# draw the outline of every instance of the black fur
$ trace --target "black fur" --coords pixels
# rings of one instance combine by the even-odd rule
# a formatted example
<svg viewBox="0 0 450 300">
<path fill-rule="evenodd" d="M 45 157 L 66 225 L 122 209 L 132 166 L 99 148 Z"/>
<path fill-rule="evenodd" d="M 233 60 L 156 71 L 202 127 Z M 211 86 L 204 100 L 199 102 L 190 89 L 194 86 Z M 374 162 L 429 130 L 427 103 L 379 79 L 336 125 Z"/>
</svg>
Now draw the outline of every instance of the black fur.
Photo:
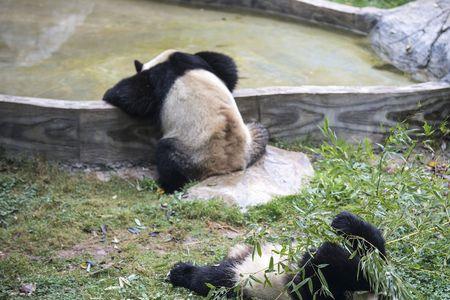
<svg viewBox="0 0 450 300">
<path fill-rule="evenodd" d="M 136 60 L 134 60 L 134 63 L 137 74 L 138 73 L 142 71 L 143 65 L 140 61 Z"/>
<path fill-rule="evenodd" d="M 249 130 L 252 137 L 252 143 L 251 147 L 250 160 L 247 166 L 248 167 L 252 165 L 257 161 L 265 154 L 267 145 L 269 140 L 269 133 L 267 129 L 263 125 L 259 123 L 254 122 L 246 124 Z"/>
<path fill-rule="evenodd" d="M 202 296 L 207 296 L 210 290 L 210 289 L 206 284 L 208 283 L 216 287 L 220 287 L 233 288 L 236 283 L 233 277 L 234 275 L 231 271 L 236 261 L 228 259 L 223 261 L 218 266 L 205 266 L 201 267 L 195 266 L 189 263 L 180 263 L 175 265 L 169 273 L 168 280 L 175 286 L 186 288 Z M 230 298 L 234 295 L 233 291 L 227 294 Z"/>
<path fill-rule="evenodd" d="M 196 176 L 195 167 L 190 162 L 188 151 L 182 147 L 182 146 L 175 138 L 159 139 L 157 146 L 155 156 L 159 178 L 159 185 L 168 193 L 172 193 L 177 190 L 178 190 L 191 180 L 197 177 Z"/>
<path fill-rule="evenodd" d="M 346 292 L 363 291 L 370 291 L 370 286 L 359 268 L 360 255 L 357 255 L 350 260 L 350 252 L 335 243 L 325 242 L 316 250 L 304 255 L 299 265 L 304 271 L 294 276 L 286 275 L 286 282 L 293 279 L 294 285 L 289 288 L 291 299 L 316 300 L 346 300 Z M 175 286 L 184 287 L 204 296 L 208 294 L 209 290 L 205 283 L 209 283 L 217 287 L 234 287 L 236 283 L 233 280 L 232 268 L 244 258 L 238 260 L 225 259 L 217 266 L 198 267 L 182 263 L 175 265 L 171 271 L 168 279 Z M 384 251 L 384 241 L 380 231 L 370 224 L 347 212 L 342 212 L 332 221 L 332 226 L 342 234 L 350 235 L 361 233 L 363 238 L 374 243 L 380 252 Z M 319 265 L 324 265 L 320 269 L 333 296 L 328 296 L 320 291 L 322 285 L 317 274 Z M 314 293 L 311 293 L 308 284 L 304 285 L 294 292 L 295 287 L 306 278 L 311 278 Z"/>
<path fill-rule="evenodd" d="M 134 116 L 144 117 L 159 125 L 160 117 L 160 112 L 164 99 L 175 81 L 177 77 L 176 70 L 170 66 L 170 62 L 164 62 L 148 70 L 143 71 L 122 80 L 113 87 L 107 91 L 103 97 L 103 100 L 113 105 L 118 107 L 127 113 Z"/>
<path fill-rule="evenodd" d="M 156 161 L 159 178 L 159 183 L 166 193 L 172 193 L 178 190 L 190 181 L 198 177 L 199 173 L 191 162 L 188 152 L 175 138 L 166 138 L 158 141 L 156 152 Z"/>
<path fill-rule="evenodd" d="M 213 73 L 221 79 L 226 85 L 230 91 L 234 90 L 237 84 L 238 80 L 238 70 L 236 65 L 233 59 L 226 55 L 220 53 L 204 51 L 205 52 L 199 52 L 195 55 L 199 56 L 209 64 L 213 68 Z"/>
<path fill-rule="evenodd" d="M 214 73 L 226 83 L 234 88 L 237 81 L 237 72 L 236 69 L 234 75 L 236 79 L 232 79 L 231 66 L 226 70 L 219 67 L 219 59 L 212 61 L 214 68 L 210 65 L 200 56 L 179 52 L 175 52 L 169 56 L 168 60 L 157 65 L 148 70 L 141 71 L 143 66 L 139 61 L 135 61 L 135 67 L 138 73 L 122 80 L 104 94 L 103 100 L 111 104 L 120 108 L 130 115 L 149 118 L 157 124 L 159 123 L 160 111 L 164 100 L 176 80 L 190 70 L 201 69 Z M 234 65 L 232 59 L 227 56 L 221 54 L 209 52 L 200 52 L 207 53 L 210 60 L 215 55 Z"/>
<path fill-rule="evenodd" d="M 137 60 L 134 62 L 137 74 L 122 80 L 104 94 L 103 100 L 121 109 L 131 115 L 148 119 L 154 124 L 159 126 L 161 118 L 160 114 L 163 103 L 175 81 L 189 70 L 202 69 L 215 74 L 225 83 L 230 90 L 234 88 L 237 82 L 237 70 L 233 60 L 229 57 L 218 53 L 204 52 L 195 55 L 179 52 L 174 52 L 166 60 L 148 70 L 142 70 L 143 64 Z M 184 149 L 174 140 L 161 140 L 158 144 L 156 152 L 156 160 L 160 178 L 159 182 L 164 190 L 169 193 L 177 190 L 190 180 L 197 179 L 199 174 L 195 168 L 189 164 L 189 152 Z"/>
<path fill-rule="evenodd" d="M 364 277 L 359 267 L 360 255 L 364 255 L 367 253 L 360 253 L 350 260 L 351 253 L 342 247 L 333 243 L 325 242 L 312 254 L 305 254 L 299 266 L 304 268 L 306 274 L 298 274 L 294 279 L 294 283 L 298 285 L 304 278 L 310 277 L 312 280 L 314 293 L 318 291 L 322 285 L 317 275 L 317 269 L 319 265 L 327 265 L 320 269 L 324 276 L 331 292 L 335 300 L 346 300 L 345 292 L 370 291 L 370 287 L 369 283 Z M 342 212 L 336 216 L 332 222 L 332 226 L 338 233 L 354 239 L 358 237 L 366 240 L 372 244 L 385 256 L 385 242 L 379 230 L 372 225 L 364 221 L 358 217 L 348 212 Z M 298 290 L 303 299 L 310 299 L 314 298 L 306 284 Z M 315 298 L 319 300 L 334 299 L 322 293 L 318 293 Z M 370 251 L 374 248 L 366 243 L 365 246 L 366 251 Z M 291 295 L 293 299 L 300 299 L 297 294 L 293 293 Z"/>
<path fill-rule="evenodd" d="M 379 229 L 370 224 L 366 222 L 360 218 L 348 212 L 344 211 L 337 215 L 334 219 L 331 225 L 337 232 L 338 234 L 343 235 L 352 242 L 353 248 L 355 251 L 357 247 L 356 243 L 359 241 L 363 243 L 364 247 L 368 250 L 372 250 L 374 247 L 378 249 L 384 258 L 386 257 L 385 242 Z M 355 238 L 356 237 L 364 238 L 363 240 L 359 239 Z"/>
<path fill-rule="evenodd" d="M 334 299 L 321 291 L 319 291 L 322 285 L 317 274 L 318 265 L 327 265 L 320 269 L 335 300 L 346 300 L 345 292 L 350 291 L 365 291 L 370 290 L 370 286 L 361 273 L 358 274 L 359 262 L 360 258 L 357 256 L 349 260 L 350 253 L 339 245 L 325 241 L 313 254 L 305 254 L 300 264 L 304 268 L 305 276 L 298 274 L 294 279 L 294 283 L 298 285 L 304 278 L 310 277 L 313 284 L 313 293 L 312 295 L 307 285 L 300 288 L 299 291 L 301 298 L 295 293 L 290 294 L 293 299 L 313 299 L 314 292 L 316 295 L 316 299 Z"/>
</svg>

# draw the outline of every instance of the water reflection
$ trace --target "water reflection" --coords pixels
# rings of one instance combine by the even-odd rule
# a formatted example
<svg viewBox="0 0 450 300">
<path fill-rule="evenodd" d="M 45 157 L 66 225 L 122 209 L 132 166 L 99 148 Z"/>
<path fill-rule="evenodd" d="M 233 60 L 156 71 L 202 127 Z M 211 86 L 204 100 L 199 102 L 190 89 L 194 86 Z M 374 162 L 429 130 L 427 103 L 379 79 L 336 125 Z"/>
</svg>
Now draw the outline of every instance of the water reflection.
<svg viewBox="0 0 450 300">
<path fill-rule="evenodd" d="M 408 78 L 388 70 L 373 68 L 378 61 L 369 50 L 369 46 L 365 38 L 337 31 L 331 28 L 325 29 L 312 25 L 295 23 L 253 15 L 243 12 L 238 13 L 171 5 L 159 1 L 131 0 L 0 0 L 0 93 L 36 97 L 67 99 L 100 99 L 105 90 L 122 78 L 134 73 L 133 59 L 147 60 L 167 49 L 172 48 L 190 52 L 209 50 L 227 53 L 236 59 L 240 72 L 239 88 L 273 86 L 324 85 L 401 85 L 412 83 Z"/>
<path fill-rule="evenodd" d="M 1 47 L 1 52 L 2 62 L 7 64 L 12 63 L 18 66 L 31 66 L 51 57 L 75 32 L 78 26 L 82 25 L 88 15 L 92 13 L 95 3 L 88 0 L 51 1 L 9 0 L 0 2 L 0 33 L 1 41 L 8 47 Z M 42 11 L 42 7 L 47 8 Z"/>
</svg>

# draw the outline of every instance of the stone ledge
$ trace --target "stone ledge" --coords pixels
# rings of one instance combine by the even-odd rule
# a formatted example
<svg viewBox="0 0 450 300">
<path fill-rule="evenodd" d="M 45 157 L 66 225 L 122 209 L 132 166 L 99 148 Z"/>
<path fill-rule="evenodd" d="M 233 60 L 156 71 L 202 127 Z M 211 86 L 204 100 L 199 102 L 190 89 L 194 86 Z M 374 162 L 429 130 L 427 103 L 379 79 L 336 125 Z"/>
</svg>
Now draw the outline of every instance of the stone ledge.
<svg viewBox="0 0 450 300">
<path fill-rule="evenodd" d="M 173 3 L 178 3 L 202 6 L 222 7 L 242 8 L 254 11 L 275 15 L 297 19 L 319 24 L 323 24 L 363 34 L 368 34 L 385 10 L 371 7 L 364 8 L 360 8 L 323 0 L 169 0 Z"/>
<path fill-rule="evenodd" d="M 378 142 L 383 138 L 387 129 L 404 120 L 420 126 L 421 122 L 438 123 L 450 115 L 450 85 L 442 82 L 430 82 L 422 84 L 400 87 L 281 87 L 241 90 L 235 92 L 235 98 L 242 115 L 246 121 L 259 121 L 267 127 L 272 138 L 282 138 L 290 140 L 308 137 L 320 138 L 319 125 L 323 124 L 324 118 L 328 118 L 330 125 L 341 137 L 356 141 L 366 137 Z M 0 95 L 0 146 L 11 156 L 26 155 L 39 155 L 50 160 L 96 164 L 105 164 L 124 161 L 136 164 L 150 161 L 160 133 L 145 120 L 136 119 L 101 101 L 69 101 Z"/>
<path fill-rule="evenodd" d="M 269 146 L 268 145 L 266 154 L 254 165 L 243 171 L 236 172 L 226 175 L 210 177 L 190 188 L 182 198 L 186 200 L 203 200 L 220 199 L 230 204 L 236 204 L 242 208 L 265 203 L 278 196 L 284 196 L 298 193 L 302 187 L 307 183 L 314 173 L 313 168 L 309 160 L 305 154 L 296 152 L 288 151 Z"/>
</svg>

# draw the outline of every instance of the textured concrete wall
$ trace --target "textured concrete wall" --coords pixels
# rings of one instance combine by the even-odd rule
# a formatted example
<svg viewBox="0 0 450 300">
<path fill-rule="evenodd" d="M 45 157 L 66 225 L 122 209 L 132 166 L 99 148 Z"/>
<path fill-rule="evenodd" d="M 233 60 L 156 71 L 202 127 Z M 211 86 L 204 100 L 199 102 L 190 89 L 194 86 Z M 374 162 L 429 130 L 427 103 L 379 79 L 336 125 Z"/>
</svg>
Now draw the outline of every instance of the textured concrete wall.
<svg viewBox="0 0 450 300">
<path fill-rule="evenodd" d="M 300 138 L 308 136 L 314 139 L 322 137 L 317 126 L 322 125 L 326 116 L 335 131 L 342 137 L 355 142 L 366 137 L 374 141 L 380 141 L 384 136 L 387 129 L 402 121 L 406 120 L 413 125 L 422 125 L 424 120 L 430 123 L 437 123 L 450 116 L 450 85 L 446 83 L 429 82 L 425 83 L 401 87 L 318 87 L 268 88 L 237 91 L 236 98 L 240 108 L 247 119 L 256 119 L 269 128 L 272 137 L 290 139 Z"/>
<path fill-rule="evenodd" d="M 194 5 L 223 7 L 246 8 L 251 10 L 305 20 L 316 23 L 325 24 L 363 34 L 368 34 L 382 14 L 383 10 L 374 8 L 359 8 L 322 0 L 169 0 L 174 3 L 184 3 Z"/>
<path fill-rule="evenodd" d="M 321 138 L 318 128 L 327 116 L 333 129 L 342 137 L 357 141 L 366 137 L 378 142 L 385 133 L 386 129 L 400 121 L 407 120 L 413 124 L 420 124 L 425 120 L 431 123 L 440 121 L 450 115 L 450 85 L 443 83 L 426 83 L 403 87 L 311 87 L 251 89 L 237 91 L 235 95 L 240 111 L 246 121 L 256 120 L 264 124 L 269 130 L 273 138 L 295 139 L 309 136 L 315 138 Z M 120 161 L 140 162 L 151 160 L 154 147 L 161 134 L 146 121 L 132 118 L 113 107 L 101 101 L 68 101 L 31 98 L 0 95 L 0 146 L 10 155 L 43 155 L 46 159 L 90 163 L 110 163 Z"/>
</svg>

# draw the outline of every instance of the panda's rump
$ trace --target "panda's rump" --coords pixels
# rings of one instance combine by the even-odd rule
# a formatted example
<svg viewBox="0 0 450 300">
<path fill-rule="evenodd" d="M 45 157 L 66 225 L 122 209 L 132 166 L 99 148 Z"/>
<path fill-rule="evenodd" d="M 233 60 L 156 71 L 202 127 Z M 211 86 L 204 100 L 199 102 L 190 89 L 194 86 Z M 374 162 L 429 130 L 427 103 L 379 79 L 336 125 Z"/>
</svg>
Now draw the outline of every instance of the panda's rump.
<svg viewBox="0 0 450 300">
<path fill-rule="evenodd" d="M 203 70 L 191 70 L 175 81 L 164 102 L 161 113 L 161 122 L 164 138 L 176 138 L 184 144 L 191 152 L 193 161 L 201 165 L 205 172 L 205 176 L 233 171 L 245 168 L 250 144 L 250 134 L 242 119 L 232 95 L 220 79 L 210 72 Z"/>
</svg>

